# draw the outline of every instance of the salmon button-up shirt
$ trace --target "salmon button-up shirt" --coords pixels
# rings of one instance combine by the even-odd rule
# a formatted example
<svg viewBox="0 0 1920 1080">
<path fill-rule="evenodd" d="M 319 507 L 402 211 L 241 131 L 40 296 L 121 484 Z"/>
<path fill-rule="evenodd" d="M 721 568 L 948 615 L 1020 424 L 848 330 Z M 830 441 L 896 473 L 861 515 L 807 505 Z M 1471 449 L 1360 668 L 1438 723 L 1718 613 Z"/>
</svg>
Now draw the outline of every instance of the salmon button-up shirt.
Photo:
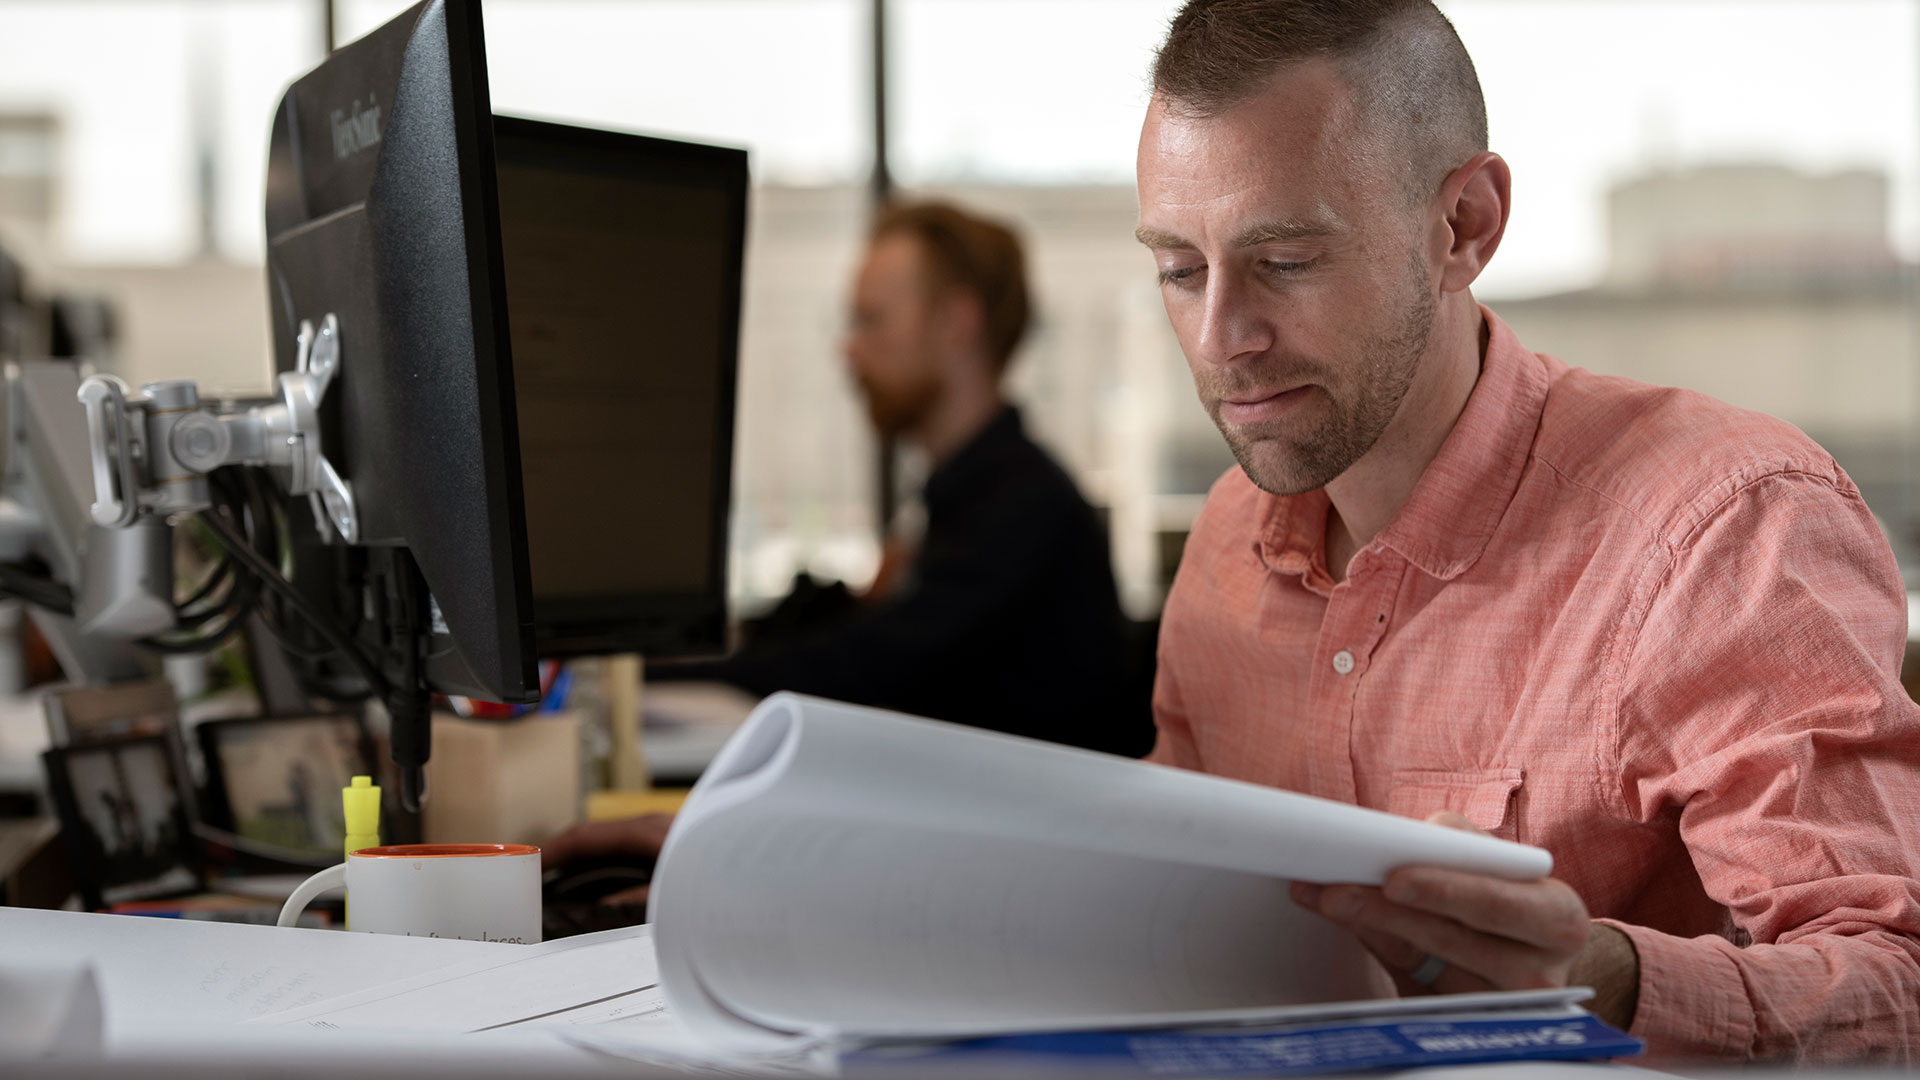
<svg viewBox="0 0 1920 1080">
<path fill-rule="evenodd" d="M 1790 426 L 1695 394 L 1591 374 L 1529 351 L 1485 308 L 1490 332 L 1481 376 L 1459 420 L 1405 505 L 1334 583 L 1324 562 L 1325 492 L 1275 498 L 1232 469 L 1217 482 L 1191 533 L 1164 615 L 1155 708 L 1160 731 L 1152 760 L 1413 816 L 1454 809 L 1494 834 L 1545 847 L 1592 912 L 1629 935 L 1641 968 L 1635 1032 L 1664 1057 L 1915 1060 L 1920 1051 L 1920 713 L 1897 681 L 1907 626 L 1904 588 L 1887 544 L 1854 485 L 1825 452 Z"/>
</svg>

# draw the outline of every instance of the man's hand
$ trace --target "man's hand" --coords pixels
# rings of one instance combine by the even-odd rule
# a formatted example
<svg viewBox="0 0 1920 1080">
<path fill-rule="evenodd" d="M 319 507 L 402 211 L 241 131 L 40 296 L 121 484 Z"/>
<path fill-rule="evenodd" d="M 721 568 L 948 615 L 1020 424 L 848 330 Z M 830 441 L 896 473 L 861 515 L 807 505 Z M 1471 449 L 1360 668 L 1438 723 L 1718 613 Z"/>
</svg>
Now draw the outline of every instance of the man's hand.
<svg viewBox="0 0 1920 1080">
<path fill-rule="evenodd" d="M 672 814 L 654 813 L 619 820 L 578 824 L 541 844 L 543 869 L 562 868 L 582 860 L 625 858 L 641 866 L 657 858 L 674 819 Z M 601 904 L 636 904 L 645 902 L 649 886 L 642 886 L 603 897 Z"/>
<path fill-rule="evenodd" d="M 1550 877 L 1524 883 L 1432 867 L 1405 867 L 1390 874 L 1382 886 L 1292 884 L 1293 900 L 1352 932 L 1393 975 L 1401 995 L 1590 985 L 1597 993 L 1587 1007 L 1606 1022 L 1624 1030 L 1632 1021 L 1638 986 L 1638 961 L 1629 939 L 1614 928 L 1592 922 L 1581 899 L 1566 883 Z M 1480 831 L 1461 815 L 1442 812 L 1428 820 L 1465 831 Z M 1429 956 L 1445 964 L 1428 983 L 1409 977 L 1423 966 L 1433 971 Z"/>
</svg>

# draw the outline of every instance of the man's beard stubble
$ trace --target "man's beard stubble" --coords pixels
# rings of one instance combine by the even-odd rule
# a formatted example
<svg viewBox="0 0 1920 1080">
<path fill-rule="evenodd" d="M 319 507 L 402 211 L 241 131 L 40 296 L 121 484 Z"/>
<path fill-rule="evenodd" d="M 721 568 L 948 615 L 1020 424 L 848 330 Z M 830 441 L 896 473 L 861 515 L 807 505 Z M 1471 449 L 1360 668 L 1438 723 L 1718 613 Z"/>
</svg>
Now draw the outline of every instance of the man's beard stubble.
<svg viewBox="0 0 1920 1080">
<path fill-rule="evenodd" d="M 931 411 L 940 394 L 939 383 L 930 377 L 895 379 L 892 383 L 877 379 L 859 378 L 857 382 L 864 398 L 870 420 L 877 434 L 886 439 L 900 438 L 918 427 Z"/>
<path fill-rule="evenodd" d="M 1273 495 L 1295 495 L 1321 488 L 1352 466 L 1376 444 L 1397 413 L 1430 341 L 1438 305 L 1430 290 L 1431 275 L 1416 253 L 1399 317 L 1386 330 L 1362 343 L 1363 361 L 1353 379 L 1353 393 L 1344 399 L 1335 393 L 1327 366 L 1319 362 L 1278 359 L 1268 365 L 1226 371 L 1208 370 L 1201 396 L 1239 465 L 1256 486 Z M 1291 436 L 1284 431 L 1269 438 L 1252 437 L 1220 420 L 1218 403 L 1237 389 L 1307 384 L 1317 387 L 1328 404 L 1324 421 L 1308 432 Z M 1260 441 L 1282 447 L 1279 467 L 1270 470 L 1257 460 L 1253 450 Z"/>
</svg>

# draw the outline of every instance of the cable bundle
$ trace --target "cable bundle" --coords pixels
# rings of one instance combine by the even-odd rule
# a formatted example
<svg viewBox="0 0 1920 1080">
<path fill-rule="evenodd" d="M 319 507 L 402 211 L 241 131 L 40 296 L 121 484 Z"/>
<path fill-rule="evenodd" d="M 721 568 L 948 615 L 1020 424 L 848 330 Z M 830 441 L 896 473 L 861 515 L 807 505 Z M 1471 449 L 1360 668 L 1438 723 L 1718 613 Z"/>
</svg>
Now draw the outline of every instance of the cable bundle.
<svg viewBox="0 0 1920 1080">
<path fill-rule="evenodd" d="M 195 517 L 223 552 L 211 571 L 186 599 L 175 602 L 175 627 L 165 633 L 138 640 L 140 645 L 164 654 L 207 653 L 227 642 L 257 612 L 263 625 L 290 657 L 312 666 L 337 658 L 344 660 L 364 685 L 351 691 L 332 691 L 326 695 L 351 700 L 373 694 L 385 697 L 389 682 L 340 627 L 288 581 L 281 570 L 283 522 L 278 506 L 281 497 L 259 470 L 230 465 L 207 474 L 213 505 Z M 32 562 L 0 563 L 0 595 L 13 597 L 56 614 L 71 617 L 74 613 L 73 588 L 54 579 L 44 563 Z"/>
</svg>

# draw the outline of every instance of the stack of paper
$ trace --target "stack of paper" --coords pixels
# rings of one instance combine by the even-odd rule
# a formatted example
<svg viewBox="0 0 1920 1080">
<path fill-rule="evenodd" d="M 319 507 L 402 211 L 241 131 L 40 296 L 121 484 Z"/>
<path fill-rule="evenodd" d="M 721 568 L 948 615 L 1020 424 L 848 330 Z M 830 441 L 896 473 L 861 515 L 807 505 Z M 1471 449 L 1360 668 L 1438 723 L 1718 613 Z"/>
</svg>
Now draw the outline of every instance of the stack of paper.
<svg viewBox="0 0 1920 1080">
<path fill-rule="evenodd" d="M 318 930 L 0 907 L 0 965 L 7 969 L 90 969 L 105 1003 L 105 1038 L 109 1041 L 187 1025 L 230 1025 L 293 1006 L 308 1004 L 412 974 L 503 952 L 511 954 L 513 946 L 437 938 L 391 938 Z"/>
<path fill-rule="evenodd" d="M 646 927 L 531 947 L 514 945 L 0 907 L 0 1077 L 42 1061 L 91 1062 L 105 1075 L 121 1064 L 134 1076 L 149 1067 L 251 1069 L 297 1061 L 329 1063 L 342 1074 L 458 1071 L 473 1076 L 537 1073 L 547 1080 L 576 1076 L 636 1076 L 636 1071 L 562 1037 L 563 1027 L 586 1016 L 567 1007 L 592 1002 L 599 1022 L 625 1017 L 668 1029 L 657 1002 L 645 999 L 655 979 Z M 685 1053 L 662 1053 L 664 1060 L 685 1061 Z"/>
<path fill-rule="evenodd" d="M 1058 1067 L 1110 1075 L 1292 1075 L 1438 1063 L 1609 1057 L 1636 1052 L 1639 1044 L 1604 1026 L 1576 1006 L 1587 994 L 1579 989 L 1250 1009 L 1184 1017 L 1179 1025 L 1137 1030 L 1085 1030 L 945 1040 L 820 1035 L 750 1048 L 715 1044 L 675 1023 L 658 984 L 652 937 L 645 926 L 524 948 L 516 958 L 485 958 L 258 1019 L 254 1025 L 280 1025 L 329 1032 L 547 1033 L 564 1043 L 639 1062 L 753 1072 L 923 1075 Z"/>
<path fill-rule="evenodd" d="M 1529 880 L 1551 871 L 1546 851 L 1323 800 L 1101 754 L 789 694 L 765 701 L 694 789 L 656 868 L 650 904 L 667 1000 L 692 1033 L 717 1046 L 748 1050 L 816 1039 L 950 1038 L 1083 1028 L 1145 1028 L 1207 1021 L 1216 1014 L 1388 996 L 1392 985 L 1353 938 L 1290 902 L 1287 881 L 1378 883 L 1395 867 L 1419 862 Z"/>
</svg>

